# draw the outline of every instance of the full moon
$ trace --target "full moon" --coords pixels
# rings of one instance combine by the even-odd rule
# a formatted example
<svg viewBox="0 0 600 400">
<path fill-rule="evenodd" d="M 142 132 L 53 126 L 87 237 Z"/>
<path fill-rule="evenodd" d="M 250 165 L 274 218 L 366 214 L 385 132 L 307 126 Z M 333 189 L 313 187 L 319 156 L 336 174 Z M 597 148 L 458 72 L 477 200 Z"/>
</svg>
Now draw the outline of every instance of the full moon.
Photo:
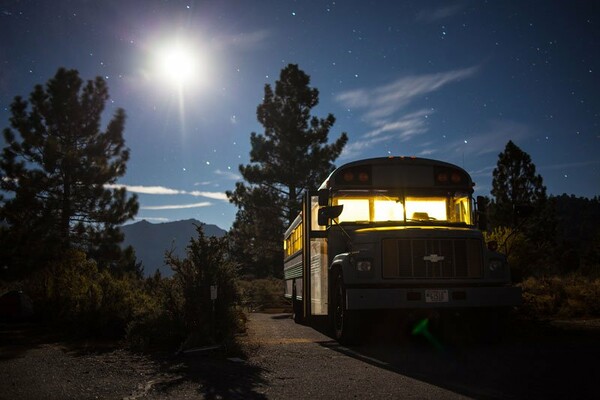
<svg viewBox="0 0 600 400">
<path fill-rule="evenodd" d="M 196 54 L 188 47 L 180 43 L 177 43 L 172 45 L 163 47 L 157 54 L 157 65 L 161 76 L 167 81 L 173 84 L 180 86 L 184 84 L 192 83 L 200 77 L 199 67 Z"/>
</svg>

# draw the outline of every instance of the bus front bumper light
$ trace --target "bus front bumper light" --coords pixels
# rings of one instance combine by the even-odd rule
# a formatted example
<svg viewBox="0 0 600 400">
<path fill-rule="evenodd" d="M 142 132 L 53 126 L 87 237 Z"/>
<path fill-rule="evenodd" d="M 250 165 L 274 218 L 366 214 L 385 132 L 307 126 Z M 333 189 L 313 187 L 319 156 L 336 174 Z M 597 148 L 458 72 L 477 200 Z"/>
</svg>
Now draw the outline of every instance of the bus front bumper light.
<svg viewBox="0 0 600 400">
<path fill-rule="evenodd" d="M 358 262 L 357 260 L 356 267 L 357 271 L 362 272 L 370 272 L 372 267 L 372 265 L 371 261 L 367 260 L 359 260 Z"/>
</svg>

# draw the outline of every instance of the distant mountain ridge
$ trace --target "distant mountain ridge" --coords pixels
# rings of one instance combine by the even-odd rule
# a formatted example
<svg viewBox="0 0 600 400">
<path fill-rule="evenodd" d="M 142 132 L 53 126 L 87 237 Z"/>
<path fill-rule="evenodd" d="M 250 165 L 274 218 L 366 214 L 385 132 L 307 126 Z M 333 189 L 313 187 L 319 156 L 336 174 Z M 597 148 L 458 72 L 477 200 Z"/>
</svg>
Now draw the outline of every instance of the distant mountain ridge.
<svg viewBox="0 0 600 400">
<path fill-rule="evenodd" d="M 145 220 L 120 227 L 125 236 L 122 246 L 126 247 L 130 245 L 134 248 L 138 262 L 142 262 L 144 269 L 144 274 L 147 276 L 153 275 L 158 269 L 164 277 L 173 275 L 172 269 L 164 264 L 164 260 L 165 252 L 174 248 L 174 254 L 180 257 L 184 257 L 186 249 L 189 244 L 191 238 L 197 238 L 196 225 L 202 225 L 205 236 L 223 237 L 227 232 L 216 225 L 209 224 L 205 224 L 195 219 L 184 220 L 165 223 L 153 224 Z"/>
</svg>

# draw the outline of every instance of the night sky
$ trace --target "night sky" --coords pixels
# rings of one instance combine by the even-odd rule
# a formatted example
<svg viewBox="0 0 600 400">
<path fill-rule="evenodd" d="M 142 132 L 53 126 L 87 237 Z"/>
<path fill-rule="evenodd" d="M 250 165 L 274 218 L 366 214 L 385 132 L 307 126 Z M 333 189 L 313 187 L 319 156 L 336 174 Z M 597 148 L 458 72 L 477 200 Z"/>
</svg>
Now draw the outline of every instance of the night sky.
<svg viewBox="0 0 600 400">
<path fill-rule="evenodd" d="M 347 131 L 349 143 L 336 165 L 362 158 L 395 155 L 412 155 L 443 160 L 463 166 L 476 180 L 476 194 L 490 195 L 492 171 L 508 139 L 530 154 L 551 195 L 570 194 L 588 197 L 600 195 L 600 2 L 594 1 L 256 1 L 129 1 L 125 0 L 87 1 L 5 1 L 0 2 L 0 128 L 9 126 L 9 106 L 16 94 L 27 98 L 35 84 L 44 84 L 62 67 L 78 70 L 84 81 L 102 75 L 107 81 L 111 98 L 107 104 L 103 127 L 118 107 L 124 108 L 128 116 L 124 134 L 131 153 L 127 174 L 118 182 L 139 195 L 140 209 L 137 218 L 156 223 L 191 218 L 229 229 L 237 209 L 228 203 L 224 191 L 233 189 L 240 177 L 237 165 L 249 163 L 250 132 L 264 132 L 255 115 L 266 83 L 273 85 L 284 67 L 293 62 L 311 77 L 311 85 L 320 90 L 320 102 L 312 114 L 324 118 L 330 111 L 338 118 L 329 136 L 332 141 Z"/>
</svg>

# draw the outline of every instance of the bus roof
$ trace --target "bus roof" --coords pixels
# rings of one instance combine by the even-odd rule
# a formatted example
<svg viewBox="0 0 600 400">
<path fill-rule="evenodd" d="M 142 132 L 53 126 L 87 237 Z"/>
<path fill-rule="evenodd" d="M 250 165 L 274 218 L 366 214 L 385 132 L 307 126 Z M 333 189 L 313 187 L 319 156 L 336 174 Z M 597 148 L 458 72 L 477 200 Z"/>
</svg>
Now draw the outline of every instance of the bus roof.
<svg viewBox="0 0 600 400">
<path fill-rule="evenodd" d="M 453 164 L 437 160 L 413 157 L 381 157 L 354 161 L 343 165 L 334 170 L 322 184 L 320 188 L 343 189 L 363 189 L 372 188 L 383 189 L 406 188 L 426 188 L 433 187 L 443 189 L 473 191 L 474 184 L 469 175 L 464 169 Z"/>
</svg>

